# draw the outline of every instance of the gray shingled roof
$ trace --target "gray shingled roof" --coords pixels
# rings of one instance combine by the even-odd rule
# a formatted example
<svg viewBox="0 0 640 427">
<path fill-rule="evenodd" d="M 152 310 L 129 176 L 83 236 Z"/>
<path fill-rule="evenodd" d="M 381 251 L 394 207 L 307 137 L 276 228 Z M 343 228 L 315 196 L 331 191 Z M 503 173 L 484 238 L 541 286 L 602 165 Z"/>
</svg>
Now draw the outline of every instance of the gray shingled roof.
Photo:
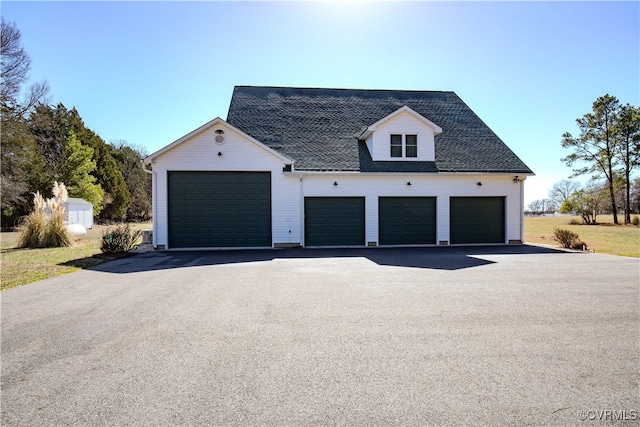
<svg viewBox="0 0 640 427">
<path fill-rule="evenodd" d="M 294 160 L 296 170 L 321 171 L 407 172 L 480 172 L 533 173 L 454 92 L 332 89 L 235 86 L 226 121 L 273 149 Z M 365 128 L 406 105 L 444 130 L 435 139 L 436 162 L 386 161 L 373 161 L 364 144 L 357 140 Z"/>
</svg>

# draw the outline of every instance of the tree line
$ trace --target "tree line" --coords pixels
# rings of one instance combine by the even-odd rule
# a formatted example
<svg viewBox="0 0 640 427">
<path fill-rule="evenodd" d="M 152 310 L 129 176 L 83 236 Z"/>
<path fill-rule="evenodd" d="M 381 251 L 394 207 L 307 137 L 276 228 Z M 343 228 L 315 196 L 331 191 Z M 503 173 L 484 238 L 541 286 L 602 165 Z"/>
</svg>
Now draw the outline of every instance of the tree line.
<svg viewBox="0 0 640 427">
<path fill-rule="evenodd" d="M 140 168 L 140 160 L 147 155 L 146 150 L 123 141 L 106 142 L 85 124 L 76 108 L 69 109 L 61 103 L 50 105 L 48 95 L 50 90 L 46 81 L 28 85 L 31 59 L 22 46 L 20 30 L 13 23 L 5 22 L 3 17 L 1 24 L 0 56 L 1 66 L 0 93 L 0 130 L 1 172 L 0 181 L 1 219 L 3 228 L 10 228 L 23 216 L 29 213 L 33 206 L 33 194 L 38 191 L 46 198 L 50 197 L 54 182 L 64 182 L 70 197 L 82 198 L 92 203 L 97 221 L 110 222 L 149 220 L 151 215 L 151 177 Z"/>
<path fill-rule="evenodd" d="M 618 214 L 621 207 L 624 212 L 624 224 L 631 223 L 631 213 L 640 213 L 640 179 L 634 175 L 640 166 L 640 108 L 628 104 L 622 105 L 616 97 L 607 94 L 596 99 L 593 104 L 591 112 L 576 120 L 580 135 L 574 136 L 568 132 L 562 134 L 561 146 L 573 151 L 561 160 L 568 166 L 574 168 L 572 177 L 590 174 L 590 181 L 583 186 L 573 181 L 563 180 L 555 184 L 549 192 L 549 199 L 537 200 L 529 205 L 529 211 L 534 212 L 557 211 L 580 215 L 586 224 L 596 223 L 596 215 L 602 212 L 611 213 L 615 224 L 619 224 Z"/>
</svg>

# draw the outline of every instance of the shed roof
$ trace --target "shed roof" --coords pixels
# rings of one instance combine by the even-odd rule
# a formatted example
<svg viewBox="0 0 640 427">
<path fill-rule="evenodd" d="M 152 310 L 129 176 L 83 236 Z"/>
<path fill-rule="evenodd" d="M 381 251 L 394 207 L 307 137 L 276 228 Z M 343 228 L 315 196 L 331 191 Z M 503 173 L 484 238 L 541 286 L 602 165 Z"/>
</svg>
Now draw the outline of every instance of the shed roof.
<svg viewBox="0 0 640 427">
<path fill-rule="evenodd" d="M 65 204 L 72 206 L 87 206 L 92 208 L 93 206 L 91 203 L 83 199 L 79 198 L 73 198 L 69 197 L 65 202 Z"/>
<path fill-rule="evenodd" d="M 487 172 L 532 174 L 532 172 L 482 120 L 452 91 L 416 91 L 304 88 L 249 86 L 235 86 L 226 121 L 272 149 L 295 161 L 296 170 L 323 171 L 403 172 Z M 372 125 L 405 105 L 442 128 L 442 133 L 435 137 L 435 163 L 415 161 L 387 162 L 373 161 L 358 138 Z"/>
</svg>

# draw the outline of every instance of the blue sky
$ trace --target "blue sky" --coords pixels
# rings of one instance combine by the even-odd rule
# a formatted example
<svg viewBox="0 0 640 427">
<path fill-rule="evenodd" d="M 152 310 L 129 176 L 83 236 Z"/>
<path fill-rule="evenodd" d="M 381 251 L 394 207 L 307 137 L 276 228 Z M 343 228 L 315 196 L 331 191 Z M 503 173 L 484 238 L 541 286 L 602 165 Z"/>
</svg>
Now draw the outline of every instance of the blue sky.
<svg viewBox="0 0 640 427">
<path fill-rule="evenodd" d="M 545 197 L 552 184 L 572 173 L 559 159 L 570 153 L 559 146 L 563 131 L 577 133 L 575 119 L 589 112 L 594 99 L 607 93 L 616 96 L 622 102 L 640 106 L 640 2 L 161 2 L 2 2 L 3 19 L 15 22 L 22 33 L 24 46 L 32 59 L 31 81 L 47 80 L 51 87 L 51 102 L 77 108 L 86 125 L 107 141 L 125 140 L 154 152 L 217 116 L 225 119 L 234 85 L 254 85 L 455 91 L 537 174 L 526 181 L 525 203 Z"/>
</svg>

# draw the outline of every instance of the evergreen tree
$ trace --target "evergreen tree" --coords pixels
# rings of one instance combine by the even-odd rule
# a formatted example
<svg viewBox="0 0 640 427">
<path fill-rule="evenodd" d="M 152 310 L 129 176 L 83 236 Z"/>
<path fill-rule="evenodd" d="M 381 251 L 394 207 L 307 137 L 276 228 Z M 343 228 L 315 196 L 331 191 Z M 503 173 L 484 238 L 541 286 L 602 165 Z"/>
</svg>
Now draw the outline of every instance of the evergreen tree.
<svg viewBox="0 0 640 427">
<path fill-rule="evenodd" d="M 602 173 L 606 179 L 608 185 L 611 207 L 614 223 L 618 225 L 617 208 L 614 189 L 616 160 L 615 155 L 617 148 L 614 128 L 619 110 L 619 102 L 616 97 L 607 94 L 597 99 L 593 104 L 593 111 L 576 120 L 580 131 L 580 136 L 576 138 L 569 133 L 563 134 L 562 144 L 563 148 L 570 148 L 575 151 L 562 159 L 569 167 L 578 162 L 586 165 L 574 170 L 574 176 L 595 172 Z"/>
<path fill-rule="evenodd" d="M 617 146 L 618 150 L 617 155 L 622 166 L 622 174 L 624 178 L 625 196 L 624 194 L 625 217 L 625 224 L 631 223 L 631 186 L 632 188 L 631 176 L 632 172 L 640 165 L 640 108 L 634 107 L 628 104 L 621 107 L 615 129 L 618 138 L 618 142 Z"/>
<path fill-rule="evenodd" d="M 102 209 L 102 204 L 104 196 L 104 192 L 99 184 L 96 183 L 96 179 L 91 173 L 95 171 L 96 167 L 96 162 L 92 159 L 93 155 L 93 149 L 80 143 L 80 142 L 72 131 L 65 146 L 66 159 L 62 166 L 62 175 L 61 177 L 67 188 L 70 196 L 84 199 L 93 204 L 94 215 L 99 215 Z"/>
<path fill-rule="evenodd" d="M 110 144 L 114 157 L 123 176 L 131 197 L 131 203 L 128 208 L 126 214 L 127 220 L 134 221 L 148 221 L 151 217 L 152 206 L 151 199 L 151 176 L 142 170 L 141 161 L 146 155 L 144 149 L 132 146 L 125 141 L 118 141 Z"/>
<path fill-rule="evenodd" d="M 114 220 L 119 221 L 123 219 L 131 202 L 130 194 L 121 172 L 118 168 L 117 164 L 112 155 L 110 147 L 96 134 L 85 126 L 77 111 L 74 107 L 69 113 L 69 121 L 71 129 L 76 135 L 82 143 L 90 147 L 94 150 L 93 157 L 96 163 L 96 168 L 92 174 L 96 177 L 98 183 L 104 191 L 103 209 L 99 217 L 104 220 Z"/>
<path fill-rule="evenodd" d="M 38 188 L 45 198 L 51 197 L 50 193 L 54 181 L 62 179 L 62 166 L 66 159 L 67 153 L 65 148 L 70 130 L 68 116 L 68 111 L 64 105 L 60 103 L 55 107 L 43 104 L 37 106 L 29 117 L 29 127 L 31 132 L 35 139 L 37 152 L 44 163 L 44 169 L 48 177 L 48 183 L 45 188 Z"/>
</svg>

